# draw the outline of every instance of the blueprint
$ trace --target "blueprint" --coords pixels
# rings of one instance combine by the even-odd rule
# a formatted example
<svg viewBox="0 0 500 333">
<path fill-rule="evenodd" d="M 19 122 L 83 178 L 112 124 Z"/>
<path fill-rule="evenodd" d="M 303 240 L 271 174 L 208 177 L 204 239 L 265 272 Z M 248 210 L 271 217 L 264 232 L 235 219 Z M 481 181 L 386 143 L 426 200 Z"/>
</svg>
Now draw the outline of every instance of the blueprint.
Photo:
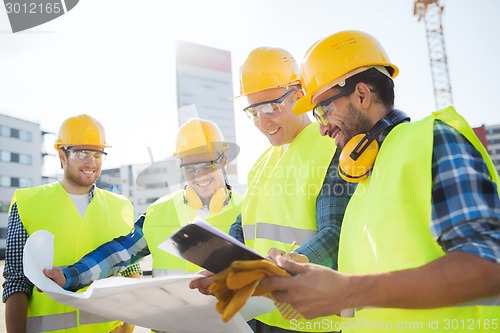
<svg viewBox="0 0 500 333">
<path fill-rule="evenodd" d="M 202 332 L 211 333 L 249 333 L 253 332 L 245 321 L 259 314 L 274 310 L 274 305 L 271 300 L 263 297 L 251 297 L 244 309 L 227 323 L 223 323 L 220 314 L 216 312 L 215 307 L 216 301 L 215 297 L 203 295 L 197 290 L 193 290 L 188 287 L 190 281 L 199 277 L 199 275 L 170 276 L 155 278 L 134 279 L 119 277 L 113 277 L 96 281 L 84 292 L 76 293 L 65 290 L 43 274 L 43 268 L 52 268 L 54 250 L 53 245 L 53 235 L 46 231 L 42 230 L 36 232 L 29 237 L 24 249 L 24 271 L 26 276 L 40 289 L 56 301 L 78 308 L 84 311 L 110 319 L 115 319 L 145 327 L 158 330 L 163 330 L 174 333 L 198 333 Z"/>
</svg>

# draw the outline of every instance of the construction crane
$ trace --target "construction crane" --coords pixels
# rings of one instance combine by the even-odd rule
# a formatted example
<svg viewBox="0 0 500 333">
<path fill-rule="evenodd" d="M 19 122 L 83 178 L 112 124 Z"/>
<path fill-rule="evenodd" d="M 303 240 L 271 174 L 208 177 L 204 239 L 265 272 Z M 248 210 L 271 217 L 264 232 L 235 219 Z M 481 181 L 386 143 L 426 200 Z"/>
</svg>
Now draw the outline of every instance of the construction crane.
<svg viewBox="0 0 500 333">
<path fill-rule="evenodd" d="M 414 0 L 414 14 L 420 22 L 422 18 L 425 24 L 432 77 L 435 99 L 436 108 L 439 109 L 452 105 L 452 91 L 450 83 L 447 60 L 446 50 L 444 40 L 443 30 L 441 17 L 444 9 L 444 5 L 441 0 Z"/>
</svg>

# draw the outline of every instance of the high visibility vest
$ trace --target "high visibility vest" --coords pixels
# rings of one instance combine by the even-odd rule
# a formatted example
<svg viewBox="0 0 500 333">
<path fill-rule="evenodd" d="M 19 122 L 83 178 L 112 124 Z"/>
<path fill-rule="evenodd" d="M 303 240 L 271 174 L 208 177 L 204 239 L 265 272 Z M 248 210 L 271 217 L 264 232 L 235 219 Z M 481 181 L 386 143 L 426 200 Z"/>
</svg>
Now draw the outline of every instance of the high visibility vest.
<svg viewBox="0 0 500 333">
<path fill-rule="evenodd" d="M 169 275 L 176 275 L 197 272 L 203 268 L 170 254 L 158 248 L 158 245 L 164 241 L 182 226 L 183 226 L 194 220 L 198 215 L 199 211 L 184 203 L 183 190 L 173 194 L 162 197 L 152 204 L 147 211 L 143 227 L 144 232 L 152 258 L 153 276 L 155 277 Z M 232 192 L 232 197 L 224 207 L 219 211 L 214 213 L 211 212 L 203 218 L 210 224 L 227 233 L 230 227 L 235 221 L 241 210 L 241 202 L 242 198 L 240 194 Z"/>
<path fill-rule="evenodd" d="M 285 151 L 283 146 L 271 146 L 257 161 L 249 173 L 246 192 L 242 206 L 242 222 L 245 244 L 266 257 L 271 247 L 287 250 L 295 240 L 299 245 L 304 243 L 312 237 L 317 234 L 316 201 L 321 189 L 336 148 L 331 138 L 319 136 L 319 126 L 316 121 L 303 129 Z M 272 312 L 255 318 L 268 325 L 275 326 L 294 331 L 315 332 L 335 331 L 330 324 L 340 320 L 335 316 L 323 317 L 312 320 L 289 321 L 284 319 L 276 309 Z"/>
<path fill-rule="evenodd" d="M 432 182 L 433 126 L 436 119 L 441 120 L 458 130 L 481 154 L 487 165 L 492 180 L 498 184 L 498 175 L 487 152 L 465 120 L 449 107 L 417 122 L 400 124 L 389 133 L 379 151 L 371 176 L 359 184 L 347 207 L 342 227 L 339 254 L 339 271 L 354 274 L 368 274 L 418 268 L 446 254 L 431 234 L 430 227 L 432 195 Z M 462 332 L 471 328 L 476 332 L 491 329 L 491 324 L 500 319 L 500 307 L 472 305 L 418 310 L 409 309 L 367 308 L 355 310 L 353 317 L 342 322 L 342 332 L 404 331 L 413 332 Z"/>
<path fill-rule="evenodd" d="M 121 196 L 96 188 L 93 199 L 89 204 L 83 218 L 80 215 L 72 200 L 60 183 L 55 183 L 32 188 L 15 190 L 15 198 L 21 220 L 28 234 L 32 234 L 38 230 L 46 230 L 54 235 L 54 266 L 65 266 L 75 263 L 84 255 L 110 240 L 130 232 L 134 221 L 133 207 L 130 201 Z M 34 288 L 32 296 L 29 301 L 28 310 L 27 332 L 86 332 L 90 333 L 101 332 L 109 332 L 121 323 L 117 321 L 113 321 L 58 303 L 45 294 L 39 292 Z M 86 288 L 77 291 L 83 292 Z"/>
</svg>

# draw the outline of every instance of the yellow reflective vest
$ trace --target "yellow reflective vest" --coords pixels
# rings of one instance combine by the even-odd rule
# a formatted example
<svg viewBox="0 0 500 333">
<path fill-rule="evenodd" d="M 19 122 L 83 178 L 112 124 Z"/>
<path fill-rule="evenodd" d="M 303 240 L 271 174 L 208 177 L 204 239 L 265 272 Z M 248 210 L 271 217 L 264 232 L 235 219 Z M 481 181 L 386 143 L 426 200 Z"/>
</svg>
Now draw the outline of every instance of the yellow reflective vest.
<svg viewBox="0 0 500 333">
<path fill-rule="evenodd" d="M 316 201 L 321 189 L 336 148 L 331 138 L 319 136 L 319 124 L 315 121 L 302 130 L 286 149 L 282 146 L 272 146 L 258 159 L 249 173 L 246 192 L 242 206 L 242 225 L 244 234 L 245 244 L 264 256 L 268 256 L 268 250 L 273 247 L 285 250 L 295 241 L 300 245 L 304 243 L 317 234 Z M 268 325 L 280 327 L 288 330 L 310 332 L 321 332 L 334 331 L 333 325 L 340 319 L 336 316 L 323 317 L 312 320 L 285 320 L 277 310 L 255 318 Z"/>
<path fill-rule="evenodd" d="M 441 120 L 458 130 L 481 154 L 487 165 L 492 180 L 498 184 L 498 175 L 487 152 L 465 120 L 449 107 L 417 122 L 400 124 L 389 133 L 380 149 L 371 176 L 359 184 L 347 207 L 342 227 L 339 254 L 339 271 L 354 274 L 368 274 L 409 269 L 424 265 L 446 254 L 431 234 L 430 228 L 432 193 L 432 174 L 433 128 L 435 119 Z M 347 319 L 342 323 L 343 332 L 418 332 L 462 332 L 472 328 L 474 332 L 489 331 L 500 319 L 500 308 L 495 306 L 470 305 L 431 309 L 405 309 L 369 308 L 357 309 L 353 318 Z"/>
<path fill-rule="evenodd" d="M 199 211 L 184 203 L 183 191 L 181 190 L 173 194 L 162 197 L 152 204 L 147 211 L 143 227 L 143 231 L 146 238 L 153 262 L 153 276 L 174 275 L 197 272 L 202 268 L 185 260 L 172 255 L 158 248 L 158 245 L 164 241 L 182 226 L 183 226 L 194 220 L 198 215 Z M 219 211 L 214 213 L 211 212 L 203 218 L 209 223 L 226 233 L 228 233 L 231 224 L 235 222 L 238 215 L 240 214 L 242 197 L 239 193 L 232 192 L 232 196 L 228 203 Z"/>
<path fill-rule="evenodd" d="M 57 183 L 31 188 L 15 190 L 15 198 L 20 218 L 29 236 L 39 230 L 46 230 L 54 235 L 54 266 L 63 266 L 72 264 L 88 253 L 107 241 L 130 232 L 134 221 L 134 215 L 132 203 L 124 197 L 96 188 L 93 199 L 89 204 L 83 218 L 80 215 L 72 200 L 61 184 Z M 83 332 L 87 333 L 109 332 L 121 323 L 117 321 L 107 322 L 102 318 L 56 302 L 44 293 L 40 293 L 34 288 L 28 307 L 28 332 Z"/>
</svg>

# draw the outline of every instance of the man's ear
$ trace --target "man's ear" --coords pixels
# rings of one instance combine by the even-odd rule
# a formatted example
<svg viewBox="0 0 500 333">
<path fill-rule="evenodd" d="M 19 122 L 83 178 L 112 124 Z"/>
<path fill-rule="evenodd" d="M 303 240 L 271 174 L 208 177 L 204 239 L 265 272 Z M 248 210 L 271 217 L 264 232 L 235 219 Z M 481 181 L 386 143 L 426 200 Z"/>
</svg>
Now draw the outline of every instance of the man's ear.
<svg viewBox="0 0 500 333">
<path fill-rule="evenodd" d="M 360 108 L 365 109 L 366 109 L 370 106 L 373 101 L 373 94 L 368 85 L 362 82 L 361 82 L 356 85 L 355 90 L 357 97 L 356 101 L 360 103 L 359 104 Z"/>
<path fill-rule="evenodd" d="M 61 167 L 67 163 L 67 157 L 65 151 L 63 149 L 59 149 L 58 152 L 59 159 L 61 164 Z"/>
</svg>

